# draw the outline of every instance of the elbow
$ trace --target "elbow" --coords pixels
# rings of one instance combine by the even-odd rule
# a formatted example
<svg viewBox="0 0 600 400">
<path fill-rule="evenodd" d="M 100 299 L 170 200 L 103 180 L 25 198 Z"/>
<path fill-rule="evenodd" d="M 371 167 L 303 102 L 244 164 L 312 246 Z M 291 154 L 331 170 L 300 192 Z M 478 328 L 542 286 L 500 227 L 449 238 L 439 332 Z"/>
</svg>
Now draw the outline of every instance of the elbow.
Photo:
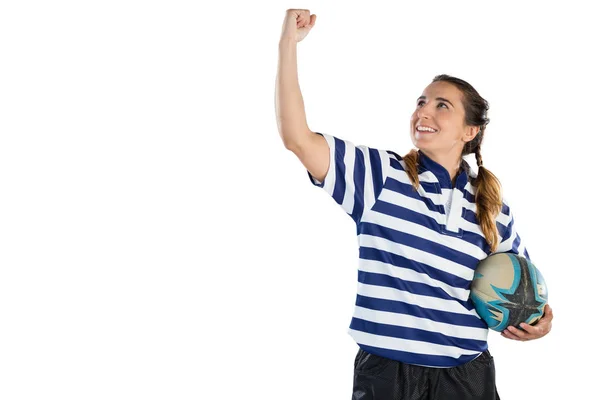
<svg viewBox="0 0 600 400">
<path fill-rule="evenodd" d="M 288 150 L 293 151 L 291 152 L 297 153 L 297 152 L 301 146 L 301 143 L 306 141 L 310 135 L 310 130 L 306 129 L 307 130 L 284 131 L 280 131 L 280 135 L 282 139 L 284 147 Z"/>
<path fill-rule="evenodd" d="M 288 150 L 294 153 L 296 153 L 298 146 L 294 141 L 289 140 L 285 140 L 284 139 L 283 144 L 286 150 Z"/>
</svg>

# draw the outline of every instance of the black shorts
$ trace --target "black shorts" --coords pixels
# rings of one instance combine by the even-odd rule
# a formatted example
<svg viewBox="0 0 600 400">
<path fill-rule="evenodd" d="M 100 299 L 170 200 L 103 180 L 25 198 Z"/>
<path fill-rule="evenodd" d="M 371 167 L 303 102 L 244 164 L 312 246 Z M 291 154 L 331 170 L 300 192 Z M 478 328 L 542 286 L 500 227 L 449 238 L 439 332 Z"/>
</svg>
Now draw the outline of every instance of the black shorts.
<svg viewBox="0 0 600 400">
<path fill-rule="evenodd" d="M 460 366 L 449 368 L 433 368 L 407 364 L 372 354 L 359 348 L 355 361 L 353 393 L 352 400 L 490 400 L 500 400 L 495 383 L 495 368 L 493 358 L 487 350 L 475 359 Z"/>
</svg>

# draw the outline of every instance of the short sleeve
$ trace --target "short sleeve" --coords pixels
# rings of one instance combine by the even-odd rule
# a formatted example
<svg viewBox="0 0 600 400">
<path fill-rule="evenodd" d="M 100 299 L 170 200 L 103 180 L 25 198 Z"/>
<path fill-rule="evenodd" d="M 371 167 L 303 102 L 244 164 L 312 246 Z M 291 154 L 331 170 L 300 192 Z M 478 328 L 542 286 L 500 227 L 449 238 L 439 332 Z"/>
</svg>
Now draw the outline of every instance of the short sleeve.
<svg viewBox="0 0 600 400">
<path fill-rule="evenodd" d="M 499 253 L 506 252 L 520 255 L 531 261 L 529 254 L 515 226 L 515 220 L 512 209 L 503 201 L 502 209 L 497 219 L 497 226 L 502 239 L 495 253 Z"/>
<path fill-rule="evenodd" d="M 390 162 L 389 152 L 364 146 L 356 146 L 350 142 L 330 135 L 316 132 L 325 138 L 329 147 L 330 155 L 329 167 L 323 182 L 318 181 L 307 171 L 312 184 L 324 189 L 344 210 L 357 224 L 360 220 L 364 212 L 372 207 L 383 188 L 388 173 Z"/>
</svg>

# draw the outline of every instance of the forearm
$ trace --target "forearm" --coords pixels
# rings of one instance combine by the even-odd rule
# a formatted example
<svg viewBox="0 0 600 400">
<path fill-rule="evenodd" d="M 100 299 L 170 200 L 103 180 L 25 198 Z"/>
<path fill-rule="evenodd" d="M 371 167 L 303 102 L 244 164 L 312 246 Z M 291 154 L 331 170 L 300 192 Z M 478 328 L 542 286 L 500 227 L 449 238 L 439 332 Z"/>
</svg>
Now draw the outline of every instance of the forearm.
<svg viewBox="0 0 600 400">
<path fill-rule="evenodd" d="M 310 130 L 307 123 L 303 99 L 299 85 L 297 69 L 297 43 L 292 39 L 281 39 L 279 46 L 279 57 L 275 93 L 275 105 L 277 122 L 279 133 L 286 148 L 290 149 L 302 140 Z"/>
</svg>

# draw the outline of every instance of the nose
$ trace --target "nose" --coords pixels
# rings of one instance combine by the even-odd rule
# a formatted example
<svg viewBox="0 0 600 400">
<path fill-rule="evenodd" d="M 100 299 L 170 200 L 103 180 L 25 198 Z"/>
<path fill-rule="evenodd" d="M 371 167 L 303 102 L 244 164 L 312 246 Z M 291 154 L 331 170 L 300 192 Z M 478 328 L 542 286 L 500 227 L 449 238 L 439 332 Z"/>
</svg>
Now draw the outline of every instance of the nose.
<svg viewBox="0 0 600 400">
<path fill-rule="evenodd" d="M 429 118 L 430 115 L 429 110 L 426 105 L 424 105 L 417 110 L 417 117 L 420 118 Z"/>
</svg>

